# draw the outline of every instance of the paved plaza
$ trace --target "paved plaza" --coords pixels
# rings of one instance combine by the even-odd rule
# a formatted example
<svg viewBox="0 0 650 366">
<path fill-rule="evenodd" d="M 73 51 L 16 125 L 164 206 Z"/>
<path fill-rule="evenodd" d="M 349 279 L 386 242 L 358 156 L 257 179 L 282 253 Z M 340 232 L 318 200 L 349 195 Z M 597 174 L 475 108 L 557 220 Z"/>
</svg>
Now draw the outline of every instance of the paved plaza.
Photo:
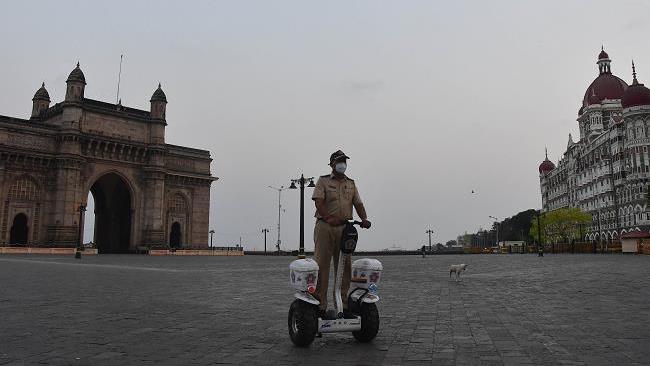
<svg viewBox="0 0 650 366">
<path fill-rule="evenodd" d="M 616 255 L 547 255 L 542 258 L 532 255 L 403 256 L 380 257 L 385 269 L 380 289 L 381 332 L 372 344 L 358 344 L 350 334 L 325 335 L 306 349 L 294 348 L 287 335 L 287 312 L 293 296 L 287 280 L 290 257 L 155 257 L 132 255 L 103 255 L 76 260 L 69 257 L 0 255 L 0 365 L 45 364 L 100 365 L 219 364 L 266 365 L 326 364 L 349 365 L 609 365 L 649 364 L 650 357 L 650 256 Z M 447 265 L 468 262 L 469 266 L 462 283 L 448 279 Z"/>
</svg>

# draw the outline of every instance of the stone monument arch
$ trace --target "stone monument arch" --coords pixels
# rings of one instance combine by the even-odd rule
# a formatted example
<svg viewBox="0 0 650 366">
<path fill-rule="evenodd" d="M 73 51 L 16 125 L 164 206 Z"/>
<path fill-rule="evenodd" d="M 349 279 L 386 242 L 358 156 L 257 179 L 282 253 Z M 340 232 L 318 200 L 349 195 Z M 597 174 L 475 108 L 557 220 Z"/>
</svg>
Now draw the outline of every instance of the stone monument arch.
<svg viewBox="0 0 650 366">
<path fill-rule="evenodd" d="M 86 78 L 78 63 L 66 80 L 65 100 L 50 106 L 49 94 L 44 84 L 35 92 L 30 119 L 23 119 L 0 115 L 0 244 L 74 246 L 78 242 L 80 206 L 85 206 L 89 192 L 95 200 L 95 225 L 94 240 L 101 253 L 134 251 L 138 246 L 167 246 L 172 236 L 177 246 L 208 247 L 210 185 L 216 179 L 210 172 L 211 157 L 209 151 L 168 144 L 165 137 L 167 99 L 160 83 L 150 99 L 150 110 L 146 111 L 91 99 L 85 97 Z"/>
<path fill-rule="evenodd" d="M 130 242 L 135 242 L 135 234 L 133 230 L 136 221 L 135 217 L 137 197 L 128 179 L 116 171 L 109 171 L 90 181 L 91 185 L 88 191 L 93 195 L 95 204 L 94 209 L 95 218 L 93 238 L 100 253 L 105 252 L 119 253 L 130 251 Z"/>
</svg>

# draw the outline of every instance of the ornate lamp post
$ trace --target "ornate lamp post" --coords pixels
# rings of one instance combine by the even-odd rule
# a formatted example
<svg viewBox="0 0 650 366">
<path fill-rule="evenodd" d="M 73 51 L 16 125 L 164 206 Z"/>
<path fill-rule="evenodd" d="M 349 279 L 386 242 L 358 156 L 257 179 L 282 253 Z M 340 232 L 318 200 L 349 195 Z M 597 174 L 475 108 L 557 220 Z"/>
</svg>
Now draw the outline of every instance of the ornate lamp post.
<svg viewBox="0 0 650 366">
<path fill-rule="evenodd" d="M 212 229 L 209 231 L 210 237 L 210 247 L 212 250 L 213 246 L 213 236 L 215 232 L 216 231 Z"/>
<path fill-rule="evenodd" d="M 266 228 L 262 229 L 262 231 L 264 235 L 264 252 L 266 255 L 267 251 L 267 232 L 268 234 L 270 230 Z"/>
<path fill-rule="evenodd" d="M 537 221 L 538 241 L 538 255 L 539 257 L 543 257 L 543 245 L 541 241 L 541 233 L 542 229 L 541 227 L 540 220 L 541 212 L 541 208 L 537 213 Z"/>
<path fill-rule="evenodd" d="M 305 258 L 304 249 L 304 194 L 305 184 L 308 180 L 310 184 L 306 186 L 311 188 L 315 187 L 313 177 L 305 178 L 303 174 L 299 179 L 292 179 L 289 189 L 297 189 L 296 183 L 300 184 L 300 242 L 299 253 L 298 258 L 302 259 Z"/>
<path fill-rule="evenodd" d="M 79 219 L 78 224 L 79 222 L 78 240 L 77 245 L 75 252 L 75 258 L 80 260 L 81 256 L 81 252 L 83 249 L 82 243 L 83 235 L 82 231 L 83 225 L 82 226 L 85 210 L 86 212 L 86 206 L 82 204 L 83 205 L 80 205 L 78 209 L 79 213 Z"/>
</svg>

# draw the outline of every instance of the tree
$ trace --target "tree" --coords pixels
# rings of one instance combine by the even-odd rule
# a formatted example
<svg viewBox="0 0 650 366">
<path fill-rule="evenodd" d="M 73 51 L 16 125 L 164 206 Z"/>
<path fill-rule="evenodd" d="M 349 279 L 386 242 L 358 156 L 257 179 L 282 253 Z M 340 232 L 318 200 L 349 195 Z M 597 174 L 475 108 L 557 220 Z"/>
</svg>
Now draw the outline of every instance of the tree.
<svg viewBox="0 0 650 366">
<path fill-rule="evenodd" d="M 536 210 L 530 209 L 520 212 L 513 216 L 505 219 L 498 223 L 493 223 L 490 229 L 486 230 L 481 228 L 475 233 L 463 235 L 463 243 L 467 243 L 474 247 L 491 247 L 496 241 L 496 234 L 498 225 L 499 241 L 518 241 L 520 240 L 529 242 L 537 238 L 532 238 L 528 235 L 531 231 L 531 221 L 536 215 Z"/>
<path fill-rule="evenodd" d="M 530 209 L 518 213 L 512 217 L 504 219 L 503 221 L 499 223 L 499 241 L 526 241 L 530 243 L 531 239 L 528 235 L 531 227 L 531 223 L 536 211 L 532 209 Z"/>
<path fill-rule="evenodd" d="M 580 238 L 582 226 L 586 225 L 592 221 L 592 216 L 578 208 L 563 208 L 542 214 L 539 219 L 541 227 L 541 237 L 542 243 L 549 242 L 563 242 L 568 243 L 573 239 Z M 531 223 L 530 236 L 537 240 L 538 236 L 537 217 L 533 217 Z"/>
</svg>

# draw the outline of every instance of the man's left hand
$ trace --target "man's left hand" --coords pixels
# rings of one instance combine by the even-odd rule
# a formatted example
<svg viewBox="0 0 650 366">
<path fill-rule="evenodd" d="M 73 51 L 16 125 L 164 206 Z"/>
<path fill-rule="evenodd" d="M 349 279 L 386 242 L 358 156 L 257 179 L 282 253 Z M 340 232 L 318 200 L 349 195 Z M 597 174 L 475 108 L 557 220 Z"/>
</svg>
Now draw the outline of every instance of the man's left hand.
<svg viewBox="0 0 650 366">
<path fill-rule="evenodd" d="M 369 220 L 365 219 L 363 219 L 360 226 L 363 228 L 368 229 L 371 227 L 371 222 Z"/>
</svg>

